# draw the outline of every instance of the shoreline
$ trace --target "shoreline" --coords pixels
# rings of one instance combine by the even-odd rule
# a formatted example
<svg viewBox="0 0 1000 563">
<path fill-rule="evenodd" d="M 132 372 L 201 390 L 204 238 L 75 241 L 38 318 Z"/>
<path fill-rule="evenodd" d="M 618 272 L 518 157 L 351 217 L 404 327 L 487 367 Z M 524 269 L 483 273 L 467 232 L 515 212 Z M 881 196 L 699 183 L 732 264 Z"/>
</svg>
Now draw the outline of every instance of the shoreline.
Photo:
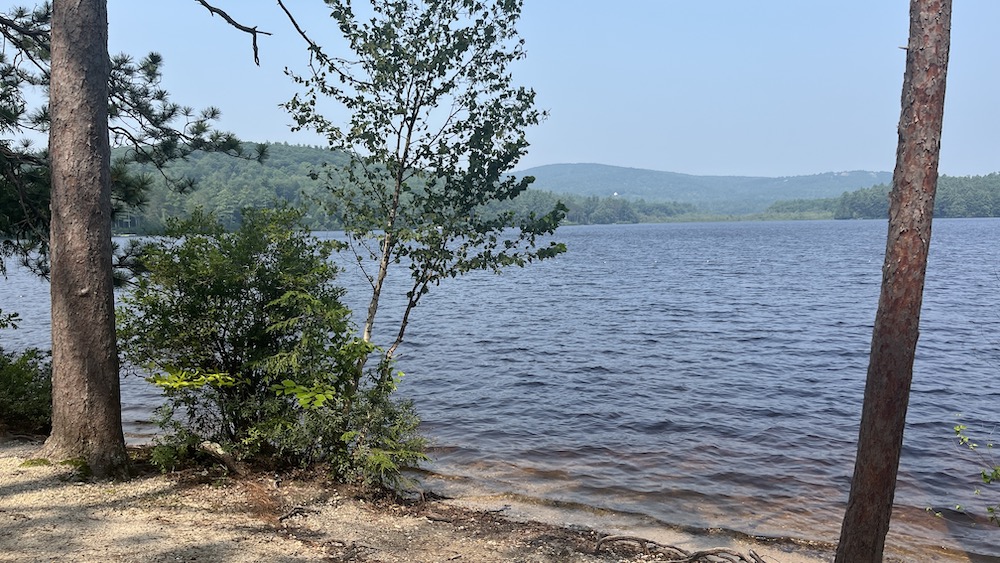
<svg viewBox="0 0 1000 563">
<path fill-rule="evenodd" d="M 749 558 L 751 550 L 766 562 L 811 563 L 832 560 L 832 553 L 826 549 L 710 531 L 700 533 L 664 527 L 641 529 L 621 527 L 605 514 L 594 513 L 587 522 L 558 507 L 549 508 L 503 495 L 426 500 L 411 504 L 367 498 L 349 490 L 303 476 L 258 473 L 237 479 L 203 470 L 164 474 L 144 474 L 126 482 L 92 482 L 80 479 L 68 465 L 24 465 L 40 447 L 40 443 L 0 438 L 0 531 L 0 561 L 38 560 L 171 561 L 349 561 L 422 562 L 453 561 L 478 562 L 533 561 L 628 562 L 670 560 L 655 553 L 647 554 L 633 541 L 607 542 L 595 553 L 600 539 L 611 534 L 633 536 L 694 552 L 721 547 Z"/>
</svg>

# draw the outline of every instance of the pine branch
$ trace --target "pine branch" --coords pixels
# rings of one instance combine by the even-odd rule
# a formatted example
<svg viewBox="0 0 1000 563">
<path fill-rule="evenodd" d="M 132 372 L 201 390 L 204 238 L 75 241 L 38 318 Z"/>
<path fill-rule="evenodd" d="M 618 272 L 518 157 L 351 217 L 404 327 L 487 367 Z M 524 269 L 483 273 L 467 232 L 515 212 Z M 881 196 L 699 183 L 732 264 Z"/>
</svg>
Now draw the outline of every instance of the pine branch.
<svg viewBox="0 0 1000 563">
<path fill-rule="evenodd" d="M 9 39 L 13 39 L 7 30 L 10 29 L 21 35 L 30 37 L 37 40 L 47 40 L 49 35 L 49 30 L 42 28 L 33 29 L 19 25 L 16 21 L 0 16 L 0 31 Z"/>
</svg>

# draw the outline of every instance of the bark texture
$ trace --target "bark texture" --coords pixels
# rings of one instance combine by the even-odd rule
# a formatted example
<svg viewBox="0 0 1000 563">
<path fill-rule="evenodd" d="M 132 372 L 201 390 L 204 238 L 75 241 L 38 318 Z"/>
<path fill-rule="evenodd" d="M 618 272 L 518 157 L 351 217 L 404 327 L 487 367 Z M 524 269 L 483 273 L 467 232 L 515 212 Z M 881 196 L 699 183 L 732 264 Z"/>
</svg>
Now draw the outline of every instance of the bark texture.
<svg viewBox="0 0 1000 563">
<path fill-rule="evenodd" d="M 57 459 L 83 459 L 96 476 L 120 476 L 128 469 L 122 430 L 118 364 L 114 318 L 111 234 L 110 157 L 108 129 L 108 84 L 110 70 L 106 0 L 57 0 L 53 3 L 50 100 L 51 126 L 49 143 L 52 176 L 51 271 L 53 398 L 53 429 L 41 455 Z"/>
<path fill-rule="evenodd" d="M 881 562 L 891 515 L 912 376 L 912 369 L 917 340 L 937 178 L 950 38 L 951 0 L 911 0 L 909 38 L 903 87 L 897 156 L 890 199 L 890 216 L 881 292 L 873 334 L 854 474 L 836 557 L 839 563 Z"/>
</svg>

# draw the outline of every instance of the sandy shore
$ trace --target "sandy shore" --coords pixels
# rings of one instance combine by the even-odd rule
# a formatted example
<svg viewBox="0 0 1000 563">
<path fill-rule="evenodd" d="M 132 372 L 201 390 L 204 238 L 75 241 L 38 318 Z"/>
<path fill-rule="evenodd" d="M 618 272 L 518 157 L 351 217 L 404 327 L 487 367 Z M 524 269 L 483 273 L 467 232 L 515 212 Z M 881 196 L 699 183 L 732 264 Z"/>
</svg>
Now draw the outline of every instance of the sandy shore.
<svg viewBox="0 0 1000 563">
<path fill-rule="evenodd" d="M 262 474 L 236 479 L 203 471 L 144 475 L 127 482 L 93 482 L 80 478 L 69 466 L 27 464 L 41 444 L 12 440 L 0 443 L 0 561 L 122 561 L 135 562 L 220 561 L 228 562 L 357 561 L 404 562 L 587 562 L 672 560 L 662 552 L 643 553 L 633 541 L 607 542 L 595 553 L 600 538 L 621 532 L 612 520 L 602 529 L 589 527 L 602 521 L 592 514 L 587 526 L 567 520 L 566 513 L 501 498 L 469 498 L 429 501 L 408 505 L 362 498 L 314 479 Z M 692 552 L 721 547 L 748 557 L 751 551 L 767 562 L 802 563 L 832 560 L 832 553 L 805 546 L 761 542 L 722 534 L 691 534 L 669 529 L 641 529 L 642 537 Z"/>
</svg>

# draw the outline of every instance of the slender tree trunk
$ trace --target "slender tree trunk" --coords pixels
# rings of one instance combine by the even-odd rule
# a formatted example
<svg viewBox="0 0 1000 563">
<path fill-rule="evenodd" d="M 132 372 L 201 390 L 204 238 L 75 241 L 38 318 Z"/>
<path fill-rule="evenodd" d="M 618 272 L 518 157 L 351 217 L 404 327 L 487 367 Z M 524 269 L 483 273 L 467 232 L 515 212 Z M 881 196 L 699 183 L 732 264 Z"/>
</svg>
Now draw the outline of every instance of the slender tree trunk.
<svg viewBox="0 0 1000 563">
<path fill-rule="evenodd" d="M 932 216 L 937 179 L 950 38 L 951 0 L 911 0 L 909 40 L 907 49 L 896 165 L 890 197 L 890 216 L 881 292 L 873 334 L 853 481 L 836 557 L 838 563 L 881 562 L 891 515 L 910 389 L 931 230 Z"/>
<path fill-rule="evenodd" d="M 385 237 L 381 245 L 381 251 L 378 271 L 372 285 L 372 293 L 363 330 L 363 340 L 370 343 L 373 335 L 373 329 L 380 301 L 380 296 L 387 274 L 392 255 L 392 250 L 396 243 L 392 230 L 392 223 L 390 222 L 385 231 Z"/>
<path fill-rule="evenodd" d="M 53 3 L 50 102 L 51 119 L 50 148 L 52 178 L 51 265 L 53 399 L 53 429 L 41 455 L 57 459 L 82 458 L 97 476 L 122 476 L 128 466 L 121 424 L 120 392 L 114 319 L 111 236 L 110 157 L 108 129 L 108 87 L 110 68 L 108 42 L 107 0 L 57 0 Z"/>
</svg>

